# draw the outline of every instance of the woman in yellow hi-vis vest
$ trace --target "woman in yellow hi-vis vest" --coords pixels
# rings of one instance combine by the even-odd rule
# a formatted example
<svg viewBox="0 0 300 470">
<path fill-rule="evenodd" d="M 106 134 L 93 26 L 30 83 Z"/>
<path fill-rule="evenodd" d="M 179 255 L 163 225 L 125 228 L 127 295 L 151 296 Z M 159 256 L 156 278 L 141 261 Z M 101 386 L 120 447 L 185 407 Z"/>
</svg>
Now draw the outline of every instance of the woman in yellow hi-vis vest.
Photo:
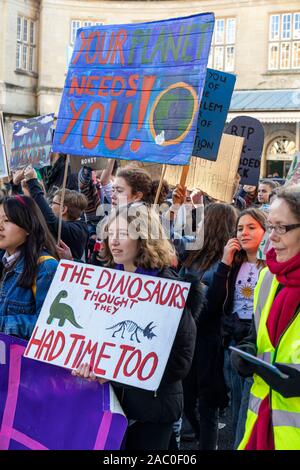
<svg viewBox="0 0 300 470">
<path fill-rule="evenodd" d="M 247 376 L 254 373 L 254 383 L 251 389 L 247 418 L 244 436 L 238 448 L 246 450 L 300 450 L 300 186 L 280 189 L 271 205 L 268 220 L 269 224 L 270 238 L 273 247 L 267 254 L 267 267 L 261 273 L 256 287 L 254 300 L 255 326 L 253 330 L 252 341 L 244 342 L 244 348 L 250 352 L 255 352 L 258 357 L 278 368 L 282 375 L 263 366 L 254 365 L 243 359 L 236 353 L 232 354 L 233 363 L 241 375 Z"/>
</svg>

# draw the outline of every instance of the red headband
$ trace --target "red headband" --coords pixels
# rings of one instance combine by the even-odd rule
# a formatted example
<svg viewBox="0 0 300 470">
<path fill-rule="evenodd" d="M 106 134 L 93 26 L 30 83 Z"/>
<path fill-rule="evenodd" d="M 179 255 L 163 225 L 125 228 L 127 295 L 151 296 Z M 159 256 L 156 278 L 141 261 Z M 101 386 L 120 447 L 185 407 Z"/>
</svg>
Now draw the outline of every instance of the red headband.
<svg viewBox="0 0 300 470">
<path fill-rule="evenodd" d="M 27 205 L 24 199 L 21 195 L 15 195 L 15 197 L 14 195 L 15 199 L 17 199 L 23 206 L 27 207 Z"/>
</svg>

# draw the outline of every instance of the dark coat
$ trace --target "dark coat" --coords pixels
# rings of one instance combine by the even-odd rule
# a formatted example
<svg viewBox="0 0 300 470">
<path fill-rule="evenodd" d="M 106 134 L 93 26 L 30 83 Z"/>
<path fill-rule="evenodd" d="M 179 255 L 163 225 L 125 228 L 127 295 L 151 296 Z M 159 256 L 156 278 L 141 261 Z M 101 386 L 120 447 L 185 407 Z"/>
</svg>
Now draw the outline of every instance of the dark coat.
<svg viewBox="0 0 300 470">
<path fill-rule="evenodd" d="M 207 302 L 210 315 L 216 322 L 220 322 L 224 346 L 226 349 L 233 340 L 236 343 L 240 342 L 244 337 L 248 335 L 251 327 L 251 320 L 240 320 L 238 316 L 231 311 L 233 310 L 234 294 L 236 281 L 240 267 L 240 265 L 235 264 L 231 267 L 225 264 L 220 261 L 212 278 L 212 281 L 207 291 Z"/>
<path fill-rule="evenodd" d="M 62 241 L 68 245 L 72 253 L 74 259 L 80 260 L 84 252 L 87 242 L 89 233 L 86 222 L 83 220 L 76 220 L 74 221 L 62 221 L 61 236 Z M 53 212 L 44 196 L 44 193 L 37 180 L 38 179 L 32 179 L 27 182 L 30 194 L 39 207 L 46 221 L 48 227 L 54 238 L 57 239 L 59 221 L 58 217 Z"/>
<path fill-rule="evenodd" d="M 184 381 L 184 392 L 187 403 L 186 402 L 187 413 L 191 406 L 195 406 L 197 396 L 206 401 L 207 405 L 212 408 L 225 408 L 228 404 L 228 395 L 223 371 L 224 361 L 224 352 L 221 323 L 221 315 L 213 304 L 213 302 L 218 302 L 219 293 L 215 291 L 213 297 L 211 289 L 213 282 L 216 278 L 216 273 L 218 270 L 219 263 L 215 263 L 209 270 L 203 273 L 195 268 L 182 268 L 181 272 L 189 273 L 195 278 L 201 279 L 205 287 L 205 302 L 197 323 L 197 334 L 195 352 L 191 369 L 188 375 Z M 222 311 L 222 303 L 220 308 Z"/>
<path fill-rule="evenodd" d="M 200 314 L 203 303 L 203 296 L 200 283 L 192 283 L 188 298 L 179 325 L 177 332 L 160 386 L 156 392 L 148 391 L 133 387 L 126 387 L 120 384 L 112 383 L 126 415 L 128 419 L 132 419 L 141 422 L 164 423 L 172 423 L 179 419 L 183 410 L 183 394 L 182 381 L 188 373 L 191 366 L 193 357 L 196 337 L 196 326 L 195 322 Z M 168 267 L 159 273 L 158 277 L 170 279 L 185 280 L 179 277 L 177 273 Z"/>
</svg>

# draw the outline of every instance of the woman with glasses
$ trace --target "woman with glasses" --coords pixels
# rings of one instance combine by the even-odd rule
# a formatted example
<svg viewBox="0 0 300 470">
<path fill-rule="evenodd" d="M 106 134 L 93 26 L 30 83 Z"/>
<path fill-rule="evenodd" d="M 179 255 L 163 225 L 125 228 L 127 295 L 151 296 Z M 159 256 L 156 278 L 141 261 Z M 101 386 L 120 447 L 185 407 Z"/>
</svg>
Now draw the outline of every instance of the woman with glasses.
<svg viewBox="0 0 300 470">
<path fill-rule="evenodd" d="M 238 353 L 233 353 L 235 365 L 241 374 L 245 375 L 254 373 L 254 382 L 251 391 L 245 433 L 238 449 L 253 450 L 300 450 L 300 305 L 300 186 L 294 186 L 280 189 L 271 204 L 268 219 L 268 226 L 272 248 L 267 254 L 267 268 L 261 272 L 255 292 L 254 303 L 254 313 L 255 319 L 252 336 L 247 339 L 252 347 L 252 353 L 276 369 L 263 365 L 254 365 L 239 357 Z"/>
<path fill-rule="evenodd" d="M 231 394 L 232 427 L 235 434 L 235 448 L 242 437 L 246 416 L 249 392 L 251 385 L 251 381 L 240 377 L 231 365 L 229 346 L 234 346 L 241 342 L 250 332 L 253 308 L 254 290 L 260 270 L 264 267 L 264 262 L 257 260 L 257 251 L 266 230 L 266 215 L 258 209 L 251 208 L 243 211 L 239 214 L 236 225 L 236 236 L 229 239 L 224 248 L 223 255 L 215 271 L 207 292 L 207 308 L 212 318 L 218 319 L 221 324 L 223 343 L 225 350 L 225 367 L 224 372 Z"/>
</svg>

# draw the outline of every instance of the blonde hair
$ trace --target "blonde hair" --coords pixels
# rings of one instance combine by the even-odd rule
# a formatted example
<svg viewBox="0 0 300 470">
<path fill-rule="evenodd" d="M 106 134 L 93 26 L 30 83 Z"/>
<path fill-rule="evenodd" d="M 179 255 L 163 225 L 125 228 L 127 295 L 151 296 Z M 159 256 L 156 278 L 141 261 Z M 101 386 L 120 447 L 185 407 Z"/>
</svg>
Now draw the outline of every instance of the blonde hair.
<svg viewBox="0 0 300 470">
<path fill-rule="evenodd" d="M 129 231 L 128 236 L 138 240 L 138 252 L 133 262 L 135 266 L 145 269 L 157 269 L 161 270 L 166 267 L 173 266 L 177 263 L 176 254 L 174 248 L 166 237 L 158 215 L 152 208 L 141 203 L 137 203 L 126 206 L 122 206 L 118 210 L 111 214 L 106 225 L 105 230 L 106 236 L 103 242 L 103 250 L 101 254 L 101 258 L 107 266 L 114 266 L 113 257 L 108 244 L 108 231 L 111 224 L 119 218 L 123 218 L 127 222 Z"/>
</svg>

